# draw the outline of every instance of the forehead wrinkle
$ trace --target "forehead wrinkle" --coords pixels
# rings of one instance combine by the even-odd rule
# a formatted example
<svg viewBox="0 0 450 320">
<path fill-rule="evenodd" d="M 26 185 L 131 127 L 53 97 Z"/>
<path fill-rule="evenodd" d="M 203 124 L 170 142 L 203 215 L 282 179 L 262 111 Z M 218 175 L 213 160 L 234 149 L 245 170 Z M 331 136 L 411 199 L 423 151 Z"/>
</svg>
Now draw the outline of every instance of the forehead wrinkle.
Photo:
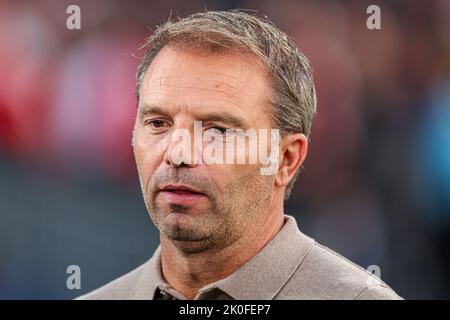
<svg viewBox="0 0 450 320">
<path fill-rule="evenodd" d="M 151 101 L 155 99 L 142 99 L 142 103 L 140 105 L 144 107 L 150 105 L 171 105 L 175 107 L 178 111 L 184 105 L 188 110 L 193 107 L 192 100 L 188 98 L 187 102 L 181 103 L 166 102 L 162 100 L 157 99 L 156 101 Z M 209 107 L 213 110 L 217 108 L 227 108 L 222 104 L 216 104 L 206 102 L 208 103 L 198 103 L 198 108 L 204 109 Z M 221 101 L 229 104 L 234 106 L 239 109 L 244 109 L 244 106 L 242 106 L 233 101 L 226 99 L 221 99 Z M 153 94 L 163 96 L 167 96 L 166 94 L 157 92 L 148 92 L 149 94 Z M 169 98 L 170 101 L 170 95 Z"/>
<path fill-rule="evenodd" d="M 201 84 L 198 86 L 180 85 L 174 84 L 170 84 L 170 79 L 171 81 L 172 77 L 163 74 L 148 82 L 158 82 L 160 87 L 166 86 L 171 87 L 191 89 L 210 90 L 215 90 L 222 93 L 236 96 L 236 94 L 227 91 L 214 88 L 209 88 L 206 86 Z M 247 87 L 248 81 L 241 81 L 237 76 L 232 78 L 239 80 L 240 84 L 236 86 L 221 80 L 204 78 L 202 77 L 198 77 L 194 80 L 199 80 L 203 83 L 205 83 L 212 87 L 215 85 L 224 86 L 233 90 L 233 91 L 237 91 L 241 92 L 238 88 Z M 179 79 L 175 76 L 174 78 L 177 80 Z"/>
<path fill-rule="evenodd" d="M 246 104 L 249 105 L 246 93 L 239 95 L 236 93 L 232 93 L 228 91 L 212 88 L 206 88 L 194 86 L 173 85 L 165 83 L 160 87 L 174 88 L 185 89 L 189 90 L 190 89 L 203 91 L 219 93 L 229 98 L 221 98 L 222 101 L 232 104 L 240 109 L 244 108 Z M 147 82 L 144 89 L 146 95 L 151 94 L 171 97 L 172 95 L 168 93 L 161 92 L 156 89 L 149 90 L 148 87 L 151 85 Z M 159 80 L 159 78 L 151 80 L 155 82 Z M 232 86 L 229 87 L 233 88 L 236 92 L 238 90 Z M 233 101 L 234 98 L 237 101 Z M 242 91 L 238 93 L 243 93 Z M 189 100 L 191 100 L 189 97 L 188 95 Z"/>
<path fill-rule="evenodd" d="M 245 79 L 231 74 L 227 74 L 220 72 L 211 71 L 205 70 L 207 71 L 202 71 L 201 75 L 196 77 L 195 80 L 199 80 L 208 84 L 212 82 L 216 84 L 230 88 L 234 90 L 239 90 L 239 88 L 248 87 L 250 83 L 254 83 L 249 79 L 251 73 L 245 73 Z M 172 67 L 168 67 L 164 68 L 160 68 L 159 74 L 148 82 L 159 82 L 160 87 L 164 84 L 167 85 L 167 82 L 171 79 L 179 80 L 180 78 L 177 73 L 179 73 L 178 69 Z M 239 82 L 238 84 L 234 85 L 225 80 L 230 79 L 235 82 Z M 223 79 L 214 79 L 208 78 L 208 75 L 212 75 Z M 171 70 L 175 70 L 175 74 L 170 73 Z"/>
<path fill-rule="evenodd" d="M 190 108 L 193 106 L 192 97 L 188 96 L 183 98 L 188 100 L 184 102 L 172 102 L 177 99 L 171 94 L 158 91 L 150 90 L 146 90 L 146 95 L 142 95 L 144 104 L 149 104 L 153 99 L 144 98 L 147 95 L 155 95 L 163 97 L 168 98 L 169 102 L 161 101 L 159 98 L 157 104 L 168 105 L 176 105 L 179 110 L 179 106 L 185 105 Z M 220 101 L 232 105 L 241 110 L 246 110 L 246 113 L 248 113 L 250 107 L 251 109 L 254 104 L 250 105 L 241 98 L 236 96 L 242 104 L 240 104 L 234 100 L 225 98 L 221 98 Z M 199 102 L 198 104 L 200 108 L 208 106 L 219 108 L 226 107 L 222 104 L 217 104 L 218 99 L 214 99 L 214 102 L 209 102 L 210 98 L 198 98 Z M 265 96 L 257 100 L 256 104 L 266 105 L 268 100 Z M 208 90 L 214 90 L 213 88 Z M 151 101 L 144 102 L 148 100 Z M 263 108 L 266 109 L 266 107 Z"/>
<path fill-rule="evenodd" d="M 223 90 L 216 89 L 212 88 L 204 88 L 193 86 L 186 86 L 172 85 L 168 85 L 166 84 L 165 86 L 174 88 L 187 89 L 192 89 L 199 90 L 203 91 L 216 92 L 224 94 L 228 96 L 231 96 L 236 98 L 241 99 L 240 97 L 236 95 Z"/>
</svg>

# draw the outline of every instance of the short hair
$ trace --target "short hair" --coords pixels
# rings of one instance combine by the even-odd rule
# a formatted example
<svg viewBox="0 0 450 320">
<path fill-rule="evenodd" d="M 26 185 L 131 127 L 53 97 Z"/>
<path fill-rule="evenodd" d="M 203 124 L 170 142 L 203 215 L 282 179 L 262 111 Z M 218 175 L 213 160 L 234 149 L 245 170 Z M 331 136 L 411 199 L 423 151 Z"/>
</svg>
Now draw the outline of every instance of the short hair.
<svg viewBox="0 0 450 320">
<path fill-rule="evenodd" d="M 312 124 L 312 120 L 316 111 L 316 96 L 311 67 L 307 58 L 297 47 L 292 39 L 279 29 L 265 16 L 260 17 L 240 10 L 229 11 L 209 11 L 192 14 L 184 18 L 170 18 L 164 23 L 158 26 L 155 31 L 147 40 L 145 45 L 146 51 L 138 67 L 136 77 L 136 96 L 138 103 L 141 84 L 148 67 L 161 49 L 166 46 L 203 50 L 209 53 L 236 51 L 253 54 L 264 67 L 269 77 L 273 91 L 270 98 L 271 115 L 273 123 L 279 131 L 282 138 L 291 133 L 302 133 L 309 138 Z M 299 169 L 285 189 L 285 199 L 288 199 L 295 181 L 300 170 Z"/>
</svg>

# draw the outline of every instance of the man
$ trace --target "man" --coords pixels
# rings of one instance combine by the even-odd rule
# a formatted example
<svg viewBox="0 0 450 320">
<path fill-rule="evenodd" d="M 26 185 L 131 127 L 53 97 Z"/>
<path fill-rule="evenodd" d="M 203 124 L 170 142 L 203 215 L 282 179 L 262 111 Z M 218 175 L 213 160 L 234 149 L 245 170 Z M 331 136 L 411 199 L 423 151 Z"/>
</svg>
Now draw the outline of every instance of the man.
<svg viewBox="0 0 450 320">
<path fill-rule="evenodd" d="M 82 297 L 86 299 L 400 299 L 388 286 L 364 270 L 300 232 L 294 218 L 283 213 L 283 201 L 288 198 L 299 169 L 306 157 L 312 120 L 316 107 L 315 91 L 310 67 L 307 59 L 287 36 L 267 20 L 239 11 L 198 13 L 177 21 L 169 21 L 160 26 L 148 42 L 148 49 L 137 72 L 137 90 L 138 108 L 133 137 L 133 147 L 145 203 L 153 221 L 160 231 L 160 246 L 148 262 L 118 279 Z M 213 155 L 218 156 L 231 150 L 232 159 L 239 156 L 232 152 L 242 146 L 234 138 L 243 132 L 269 132 L 280 133 L 258 144 L 272 154 L 273 172 L 264 172 L 264 163 L 250 161 L 255 150 L 248 148 L 240 155 L 242 162 L 206 161 Z M 198 144 L 198 132 L 203 136 Z"/>
</svg>

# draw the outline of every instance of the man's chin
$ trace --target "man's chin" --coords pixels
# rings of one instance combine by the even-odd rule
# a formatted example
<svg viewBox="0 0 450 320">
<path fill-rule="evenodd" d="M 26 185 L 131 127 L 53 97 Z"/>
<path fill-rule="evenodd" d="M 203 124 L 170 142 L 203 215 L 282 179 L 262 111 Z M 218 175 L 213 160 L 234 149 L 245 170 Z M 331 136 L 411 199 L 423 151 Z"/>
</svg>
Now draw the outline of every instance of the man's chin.
<svg viewBox="0 0 450 320">
<path fill-rule="evenodd" d="M 170 212 L 164 219 L 163 228 L 164 228 L 163 232 L 170 240 L 179 241 L 187 241 L 196 242 L 208 240 L 211 236 L 209 234 L 205 234 L 205 224 L 200 216 L 195 216 L 185 213 Z"/>
<path fill-rule="evenodd" d="M 212 245 L 210 241 L 206 240 L 200 241 L 195 241 L 179 240 L 171 239 L 172 244 L 181 252 L 185 255 L 199 254 L 207 252 L 210 252 L 216 248 Z"/>
<path fill-rule="evenodd" d="M 209 236 L 198 234 L 198 230 L 191 230 L 175 228 L 175 229 L 166 230 L 165 237 L 179 250 L 185 254 L 196 254 L 204 252 L 209 251 L 214 248 L 212 238 Z"/>
<path fill-rule="evenodd" d="M 184 229 L 189 229 L 193 228 L 201 222 L 202 217 L 198 215 L 194 215 L 189 213 L 183 212 L 169 212 L 164 218 L 165 225 Z"/>
</svg>

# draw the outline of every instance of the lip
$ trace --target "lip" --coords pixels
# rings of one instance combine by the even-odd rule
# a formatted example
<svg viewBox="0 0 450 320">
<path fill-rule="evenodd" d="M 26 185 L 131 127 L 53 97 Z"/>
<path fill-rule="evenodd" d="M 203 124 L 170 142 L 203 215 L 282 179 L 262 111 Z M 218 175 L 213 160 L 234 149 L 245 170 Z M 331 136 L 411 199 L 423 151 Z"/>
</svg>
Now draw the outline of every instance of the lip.
<svg viewBox="0 0 450 320">
<path fill-rule="evenodd" d="M 175 184 L 172 184 L 161 187 L 159 191 L 161 194 L 168 202 L 176 204 L 184 205 L 188 205 L 193 203 L 201 199 L 206 196 L 206 195 L 195 188 L 187 185 Z"/>
<path fill-rule="evenodd" d="M 182 192 L 182 191 L 194 193 L 198 193 L 203 194 L 202 192 L 195 188 L 188 185 L 182 184 L 170 184 L 166 185 L 159 189 L 162 191 L 172 190 Z"/>
</svg>

